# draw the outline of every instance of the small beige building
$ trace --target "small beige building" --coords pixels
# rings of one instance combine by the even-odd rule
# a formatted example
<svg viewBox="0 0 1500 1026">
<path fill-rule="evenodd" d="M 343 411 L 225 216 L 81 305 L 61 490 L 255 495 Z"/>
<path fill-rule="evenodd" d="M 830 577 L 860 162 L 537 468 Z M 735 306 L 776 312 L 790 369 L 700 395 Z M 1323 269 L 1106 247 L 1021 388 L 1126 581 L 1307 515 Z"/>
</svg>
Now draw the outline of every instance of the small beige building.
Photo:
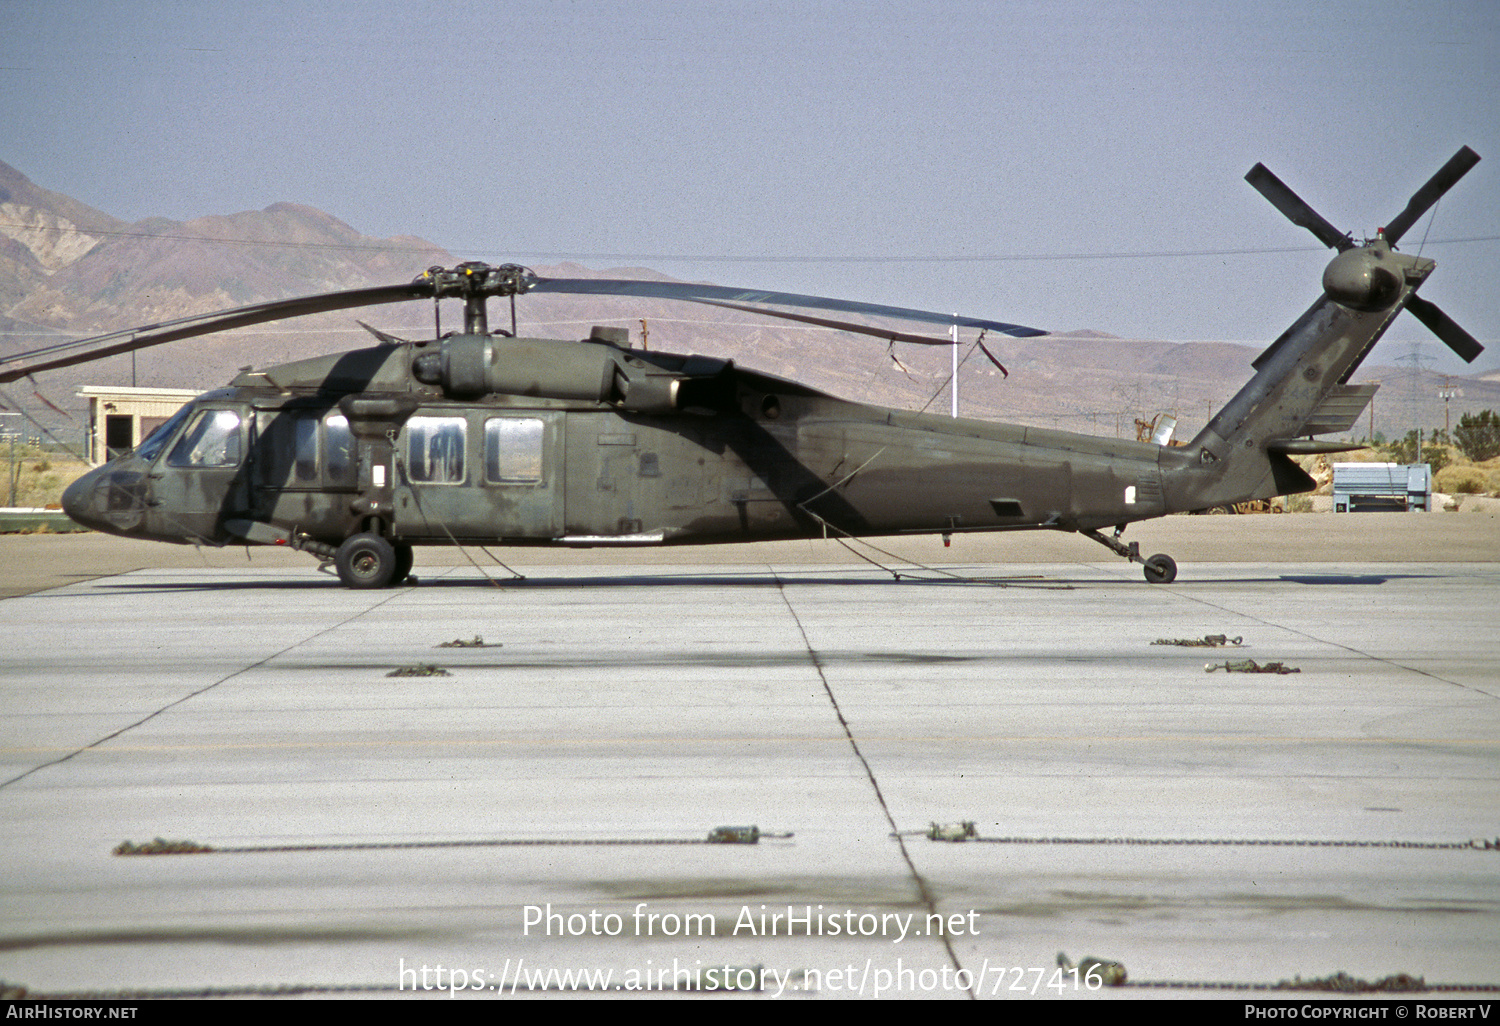
<svg viewBox="0 0 1500 1026">
<path fill-rule="evenodd" d="M 86 386 L 79 389 L 77 394 L 87 399 L 89 405 L 88 460 L 97 466 L 137 447 L 150 432 L 170 417 L 187 402 L 202 393 L 196 390 L 153 388 Z"/>
</svg>

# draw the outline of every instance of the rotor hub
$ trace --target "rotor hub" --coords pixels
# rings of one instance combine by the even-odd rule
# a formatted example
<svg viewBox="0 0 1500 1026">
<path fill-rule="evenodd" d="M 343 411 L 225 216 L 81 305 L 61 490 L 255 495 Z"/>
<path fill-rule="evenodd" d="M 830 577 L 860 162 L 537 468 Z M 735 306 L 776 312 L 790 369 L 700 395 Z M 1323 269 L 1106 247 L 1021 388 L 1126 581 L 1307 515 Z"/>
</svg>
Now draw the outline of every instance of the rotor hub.
<svg viewBox="0 0 1500 1026">
<path fill-rule="evenodd" d="M 1327 265 L 1323 277 L 1323 289 L 1334 300 L 1346 306 L 1363 311 L 1373 311 L 1388 308 L 1400 297 L 1406 262 L 1392 253 L 1388 245 L 1378 241 L 1367 246 L 1348 249 L 1340 253 Z"/>
<path fill-rule="evenodd" d="M 487 298 L 493 296 L 511 296 L 525 293 L 537 285 L 538 277 L 530 268 L 510 263 L 497 266 L 475 261 L 460 264 L 450 269 L 433 266 L 415 279 L 414 284 L 431 285 L 435 298 L 461 297 L 466 298 Z"/>
</svg>

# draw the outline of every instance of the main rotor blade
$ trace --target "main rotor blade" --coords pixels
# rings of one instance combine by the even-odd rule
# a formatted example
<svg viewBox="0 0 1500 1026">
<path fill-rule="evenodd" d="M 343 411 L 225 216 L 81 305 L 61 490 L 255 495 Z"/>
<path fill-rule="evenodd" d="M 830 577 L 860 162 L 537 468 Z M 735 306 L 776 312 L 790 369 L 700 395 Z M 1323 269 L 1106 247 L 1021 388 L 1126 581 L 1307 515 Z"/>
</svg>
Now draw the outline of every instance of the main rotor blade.
<svg viewBox="0 0 1500 1026">
<path fill-rule="evenodd" d="M 365 288 L 269 302 L 209 314 L 195 315 L 170 321 L 59 344 L 15 355 L 0 362 L 0 383 L 10 382 L 30 374 L 74 365 L 142 349 L 173 341 L 292 317 L 430 297 L 433 290 L 432 284 L 418 281 L 399 285 Z"/>
<path fill-rule="evenodd" d="M 813 319 L 751 304 L 768 303 L 982 328 L 1019 337 L 1046 335 L 1045 331 L 1018 325 L 903 308 L 786 293 L 750 291 L 719 286 L 609 279 L 538 279 L 529 270 L 509 264 L 496 269 L 480 264 L 465 264 L 448 271 L 435 267 L 409 283 L 343 291 L 269 302 L 169 321 L 49 346 L 0 360 L 0 384 L 34 373 L 71 366 L 175 341 L 277 320 L 353 308 L 443 296 L 482 301 L 485 297 L 533 291 L 594 295 L 640 296 L 718 305 L 769 316 L 801 320 L 887 339 L 945 345 L 943 340 L 838 321 Z"/>
<path fill-rule="evenodd" d="M 1471 364 L 1483 351 L 1483 346 L 1434 304 L 1418 295 L 1412 295 L 1408 300 L 1405 307 L 1461 358 Z"/>
<path fill-rule="evenodd" d="M 951 338 L 926 336 L 813 316 L 782 311 L 768 310 L 747 305 L 704 299 L 700 299 L 693 302 L 754 314 L 801 322 L 839 330 L 868 335 L 892 342 L 897 341 L 924 345 L 945 346 L 953 345 Z"/>
<path fill-rule="evenodd" d="M 1470 147 L 1464 146 L 1420 189 L 1413 195 L 1405 209 L 1385 227 L 1384 236 L 1393 246 L 1411 226 L 1481 159 Z"/>
<path fill-rule="evenodd" d="M 1348 233 L 1341 232 L 1320 215 L 1262 164 L 1258 162 L 1244 178 L 1293 223 L 1310 231 L 1327 246 L 1343 251 L 1355 245 Z"/>
<path fill-rule="evenodd" d="M 619 279 L 540 279 L 526 291 L 594 295 L 634 296 L 685 301 L 710 305 L 744 304 L 730 307 L 770 316 L 786 316 L 749 304 L 772 304 L 893 318 L 925 323 L 982 328 L 1018 337 L 1031 337 L 1049 334 L 1044 330 L 1014 324 L 891 306 L 788 293 L 749 290 L 718 286 L 671 282 L 656 282 Z M 865 333 L 890 338 L 889 332 L 866 329 Z"/>
</svg>

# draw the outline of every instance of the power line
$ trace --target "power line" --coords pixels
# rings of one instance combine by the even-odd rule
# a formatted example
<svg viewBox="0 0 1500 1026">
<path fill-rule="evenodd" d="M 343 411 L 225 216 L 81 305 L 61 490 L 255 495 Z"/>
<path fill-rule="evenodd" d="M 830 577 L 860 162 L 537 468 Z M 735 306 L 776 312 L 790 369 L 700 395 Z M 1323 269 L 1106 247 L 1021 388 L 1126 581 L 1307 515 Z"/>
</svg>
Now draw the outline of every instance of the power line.
<svg viewBox="0 0 1500 1026">
<path fill-rule="evenodd" d="M 347 251 L 412 252 L 431 252 L 443 249 L 435 244 L 423 247 L 379 244 L 346 244 L 222 238 L 168 233 L 115 231 L 86 228 L 67 228 L 0 222 L 0 227 L 35 232 L 49 232 L 80 235 L 96 238 L 131 238 L 202 242 L 217 244 L 290 249 L 315 249 Z"/>
<path fill-rule="evenodd" d="M 740 264 L 881 264 L 1036 262 L 1188 258 L 1321 252 L 1323 247 L 1301 246 L 1199 250 L 1177 250 L 1057 253 L 941 255 L 917 254 L 862 256 L 829 254 L 815 255 L 762 255 L 549 251 L 526 251 L 530 259 L 618 261 L 665 261 Z M 323 243 L 221 238 L 194 235 L 50 227 L 0 222 L 0 228 L 82 235 L 97 238 L 144 238 L 252 247 L 359 252 L 421 252 L 448 251 L 439 245 L 418 246 L 382 244 Z M 1500 241 L 1500 235 L 1427 240 L 1426 245 L 1462 244 Z M 497 254 L 500 250 L 460 248 L 463 252 L 476 255 Z"/>
<path fill-rule="evenodd" d="M 884 264 L 1028 262 L 1184 258 L 1324 252 L 1324 248 L 1308 246 L 1228 249 L 1010 254 L 938 255 L 907 254 L 890 256 L 815 255 L 811 256 L 763 255 L 748 256 L 652 253 L 604 253 L 530 252 L 532 258 L 590 260 L 638 260 L 725 263 L 804 264 Z M 1498 241 L 1500 235 L 1427 241 L 1427 245 L 1434 245 Z"/>
</svg>

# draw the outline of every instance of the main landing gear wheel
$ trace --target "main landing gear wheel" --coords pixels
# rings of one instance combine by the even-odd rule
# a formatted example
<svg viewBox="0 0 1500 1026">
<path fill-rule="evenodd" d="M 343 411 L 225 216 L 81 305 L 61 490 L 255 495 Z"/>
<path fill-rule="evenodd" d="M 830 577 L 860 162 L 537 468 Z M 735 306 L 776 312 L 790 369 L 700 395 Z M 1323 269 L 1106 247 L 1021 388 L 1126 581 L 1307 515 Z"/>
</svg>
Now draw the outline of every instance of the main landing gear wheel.
<svg viewBox="0 0 1500 1026">
<path fill-rule="evenodd" d="M 400 585 L 408 579 L 414 564 L 414 550 L 411 545 L 398 543 L 393 546 L 396 561 L 394 570 L 390 584 L 393 586 Z"/>
<path fill-rule="evenodd" d="M 398 563 L 397 552 L 390 542 L 378 535 L 371 533 L 362 533 L 351 536 L 340 545 L 335 556 L 335 563 L 340 580 L 348 587 L 358 589 L 376 589 L 390 586 L 394 581 Z"/>
<path fill-rule="evenodd" d="M 1174 581 L 1177 573 L 1177 566 L 1175 562 L 1170 556 L 1163 554 L 1155 554 L 1143 562 L 1143 569 L 1146 582 L 1154 584 L 1166 584 Z"/>
</svg>

